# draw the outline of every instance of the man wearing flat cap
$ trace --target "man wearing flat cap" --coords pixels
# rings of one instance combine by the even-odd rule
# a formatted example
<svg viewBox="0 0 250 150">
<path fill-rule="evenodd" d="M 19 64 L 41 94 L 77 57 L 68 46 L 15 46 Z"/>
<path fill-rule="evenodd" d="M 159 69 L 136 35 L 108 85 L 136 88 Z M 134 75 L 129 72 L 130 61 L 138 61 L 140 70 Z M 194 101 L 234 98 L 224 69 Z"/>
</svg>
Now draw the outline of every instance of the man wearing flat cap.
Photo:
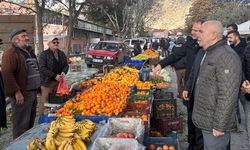
<svg viewBox="0 0 250 150">
<path fill-rule="evenodd" d="M 69 67 L 67 62 L 67 58 L 63 51 L 59 50 L 58 48 L 59 44 L 59 40 L 55 37 L 52 37 L 48 39 L 48 44 L 49 48 L 41 53 L 39 59 L 39 64 L 41 79 L 41 97 L 39 103 L 39 115 L 43 115 L 45 110 L 44 103 L 47 101 L 49 93 L 52 93 L 57 87 L 59 82 L 65 75 L 68 71 Z"/>
<path fill-rule="evenodd" d="M 13 120 L 13 138 L 15 139 L 23 133 L 33 127 L 36 115 L 37 97 L 37 90 L 40 86 L 40 76 L 38 67 L 38 63 L 34 52 L 28 44 L 29 40 L 28 34 L 25 29 L 18 29 L 10 33 L 10 39 L 12 44 L 11 48 L 4 51 L 2 59 L 2 71 L 3 79 L 5 87 L 5 95 L 10 97 L 11 101 Z"/>
</svg>

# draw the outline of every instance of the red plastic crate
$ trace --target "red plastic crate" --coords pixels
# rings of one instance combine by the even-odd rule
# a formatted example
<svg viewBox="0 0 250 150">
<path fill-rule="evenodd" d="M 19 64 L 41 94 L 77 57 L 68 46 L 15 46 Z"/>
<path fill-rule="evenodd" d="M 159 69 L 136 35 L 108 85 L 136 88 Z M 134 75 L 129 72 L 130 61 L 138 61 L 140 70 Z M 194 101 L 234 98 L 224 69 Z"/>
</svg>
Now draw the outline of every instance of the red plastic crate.
<svg viewBox="0 0 250 150">
<path fill-rule="evenodd" d="M 176 117 L 178 118 L 165 119 L 161 119 L 157 120 L 158 124 L 158 131 L 159 129 L 164 136 L 165 136 L 172 132 L 172 131 L 183 132 L 183 117 Z"/>
</svg>

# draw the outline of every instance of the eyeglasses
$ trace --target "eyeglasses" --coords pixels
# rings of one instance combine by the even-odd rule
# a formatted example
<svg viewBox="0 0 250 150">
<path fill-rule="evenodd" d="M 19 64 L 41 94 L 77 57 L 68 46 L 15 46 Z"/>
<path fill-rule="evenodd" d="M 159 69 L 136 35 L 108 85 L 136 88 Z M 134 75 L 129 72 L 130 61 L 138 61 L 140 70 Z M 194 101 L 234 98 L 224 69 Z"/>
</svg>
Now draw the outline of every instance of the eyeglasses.
<svg viewBox="0 0 250 150">
<path fill-rule="evenodd" d="M 58 41 L 54 41 L 53 44 L 59 44 L 59 42 Z"/>
</svg>

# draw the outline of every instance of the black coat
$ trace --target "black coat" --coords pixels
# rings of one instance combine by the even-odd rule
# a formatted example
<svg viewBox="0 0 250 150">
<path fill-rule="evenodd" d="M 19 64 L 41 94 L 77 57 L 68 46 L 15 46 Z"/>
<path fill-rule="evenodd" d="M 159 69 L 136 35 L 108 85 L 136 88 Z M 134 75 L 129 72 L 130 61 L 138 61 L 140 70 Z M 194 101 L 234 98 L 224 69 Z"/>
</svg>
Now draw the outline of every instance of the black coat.
<svg viewBox="0 0 250 150">
<path fill-rule="evenodd" d="M 245 49 L 244 53 L 243 64 L 244 68 L 243 72 L 247 81 L 248 79 L 250 82 L 250 44 L 248 44 L 248 45 Z"/>
<path fill-rule="evenodd" d="M 186 67 L 185 82 L 187 81 L 192 67 L 194 61 L 197 53 L 200 48 L 196 40 L 193 40 L 191 37 L 187 37 L 187 39 L 186 43 L 183 44 L 182 48 L 177 51 L 166 58 L 160 61 L 159 63 L 161 66 L 163 68 L 169 65 L 171 65 L 175 63 L 181 59 L 182 58 L 186 56 L 186 62 L 187 60 Z"/>
<path fill-rule="evenodd" d="M 197 54 L 195 59 L 194 62 L 193 66 L 189 75 L 189 77 L 185 85 L 184 90 L 188 91 L 189 95 L 189 97 L 192 97 L 194 93 L 195 85 L 198 75 L 200 67 L 200 64 L 205 53 L 206 52 L 202 49 L 200 49 Z M 189 99 L 192 100 L 194 99 Z"/>
<path fill-rule="evenodd" d="M 68 72 L 69 66 L 67 62 L 67 60 L 66 56 L 63 51 L 58 50 L 58 58 L 60 59 L 56 60 L 56 59 L 52 51 L 52 50 L 49 49 L 44 51 L 40 54 L 39 61 L 39 67 L 41 78 L 41 85 L 46 86 L 50 83 L 48 82 L 55 80 L 55 78 L 57 74 L 61 74 L 63 72 L 66 74 Z"/>
<path fill-rule="evenodd" d="M 6 110 L 6 104 L 4 90 L 4 85 L 1 72 L 0 73 L 0 127 L 4 127 L 5 128 L 7 127 L 7 123 Z"/>
<path fill-rule="evenodd" d="M 186 65 L 187 61 L 186 63 L 186 57 L 182 57 L 181 59 L 172 65 L 176 70 L 185 69 L 186 69 Z M 183 47 L 174 46 L 172 50 L 172 53 L 174 53 Z"/>
<path fill-rule="evenodd" d="M 235 46 L 233 45 L 231 45 L 231 48 L 235 50 L 235 51 L 240 57 L 243 62 L 244 56 L 244 52 L 247 45 L 246 41 L 244 40 L 242 40 L 239 44 Z"/>
</svg>

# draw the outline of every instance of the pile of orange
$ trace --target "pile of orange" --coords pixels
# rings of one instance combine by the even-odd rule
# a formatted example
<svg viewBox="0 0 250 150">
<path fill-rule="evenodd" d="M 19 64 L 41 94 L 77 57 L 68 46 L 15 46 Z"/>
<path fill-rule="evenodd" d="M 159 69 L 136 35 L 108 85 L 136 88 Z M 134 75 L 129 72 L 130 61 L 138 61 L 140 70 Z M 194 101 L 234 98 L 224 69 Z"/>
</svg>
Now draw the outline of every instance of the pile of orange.
<svg viewBox="0 0 250 150">
<path fill-rule="evenodd" d="M 78 95 L 70 101 L 67 101 L 64 106 L 60 109 L 56 111 L 56 115 L 59 116 L 70 116 L 74 115 L 87 116 L 106 115 L 107 116 L 118 115 L 123 109 L 125 105 L 127 98 L 130 93 L 130 89 L 128 86 L 114 82 L 109 82 L 111 83 L 99 83 L 91 88 Z"/>
<path fill-rule="evenodd" d="M 134 84 L 138 81 L 139 77 L 138 73 L 139 71 L 137 69 L 131 68 L 127 66 L 119 68 L 116 68 L 111 72 L 105 75 L 101 80 L 102 83 L 116 82 L 127 86 L 131 86 L 136 85 Z"/>
<path fill-rule="evenodd" d="M 147 82 L 149 81 L 144 82 L 140 81 L 137 81 L 136 84 L 135 84 L 137 89 L 151 89 L 152 85 L 153 86 L 152 82 Z"/>
<path fill-rule="evenodd" d="M 159 56 L 155 51 L 151 49 L 148 49 L 144 51 L 143 54 L 148 55 L 150 58 L 155 59 L 153 58 L 158 58 Z"/>
</svg>

